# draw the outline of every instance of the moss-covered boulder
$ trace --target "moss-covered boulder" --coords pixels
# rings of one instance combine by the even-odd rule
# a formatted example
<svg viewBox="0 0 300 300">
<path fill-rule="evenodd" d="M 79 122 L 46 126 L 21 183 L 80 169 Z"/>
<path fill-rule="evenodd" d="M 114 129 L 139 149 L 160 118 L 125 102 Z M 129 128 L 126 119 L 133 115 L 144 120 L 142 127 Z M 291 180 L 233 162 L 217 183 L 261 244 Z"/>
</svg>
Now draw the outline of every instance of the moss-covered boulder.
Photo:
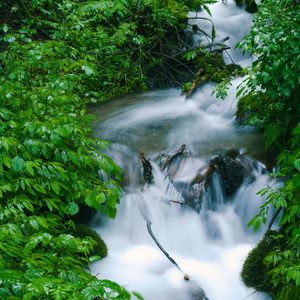
<svg viewBox="0 0 300 300">
<path fill-rule="evenodd" d="M 221 154 L 211 160 L 208 168 L 205 175 L 205 181 L 206 179 L 205 185 L 206 189 L 211 183 L 212 181 L 212 176 L 214 173 L 218 173 L 221 179 L 225 194 L 230 195 L 235 192 L 237 188 L 241 185 L 244 179 L 245 175 L 245 169 L 243 165 L 236 159 L 226 155 Z"/>
<path fill-rule="evenodd" d="M 74 236 L 79 237 L 83 237 L 81 238 L 87 237 L 91 237 L 96 243 L 93 250 L 91 254 L 92 255 L 100 256 L 102 258 L 106 257 L 108 253 L 107 245 L 105 243 L 99 235 L 93 230 L 88 227 L 88 226 L 80 224 L 77 224 L 75 229 L 73 233 Z"/>
<path fill-rule="evenodd" d="M 251 250 L 248 256 L 245 261 L 241 274 L 242 279 L 246 286 L 251 287 L 257 290 L 257 291 L 261 291 L 269 293 L 273 293 L 273 288 L 271 284 L 271 278 L 268 272 L 269 271 L 267 267 L 264 263 L 264 259 L 274 247 L 276 243 L 273 237 L 278 232 L 273 231 L 269 231 L 264 237 L 257 245 L 253 250 Z"/>
</svg>

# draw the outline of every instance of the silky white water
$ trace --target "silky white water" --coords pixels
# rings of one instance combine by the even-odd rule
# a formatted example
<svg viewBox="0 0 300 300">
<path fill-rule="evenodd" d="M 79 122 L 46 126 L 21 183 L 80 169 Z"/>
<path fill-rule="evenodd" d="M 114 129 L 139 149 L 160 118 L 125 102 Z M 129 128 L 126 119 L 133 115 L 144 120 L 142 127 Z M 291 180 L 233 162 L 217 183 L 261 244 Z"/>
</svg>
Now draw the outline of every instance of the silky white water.
<svg viewBox="0 0 300 300">
<path fill-rule="evenodd" d="M 146 300 L 175 300 L 196 299 L 195 282 L 205 291 L 207 297 L 212 300 L 242 300 L 254 291 L 245 287 L 240 278 L 240 274 L 243 262 L 249 251 L 260 240 L 264 229 L 256 234 L 246 225 L 258 211 L 263 200 L 256 194 L 261 188 L 276 184 L 269 178 L 264 165 L 251 157 L 259 157 L 262 151 L 260 137 L 252 128 L 239 128 L 235 121 L 236 102 L 235 98 L 236 88 L 242 79 L 234 79 L 226 101 L 216 99 L 211 95 L 215 84 L 207 84 L 198 91 L 192 100 L 186 101 L 179 90 L 174 89 L 151 92 L 133 97 L 128 97 L 107 103 L 94 111 L 100 120 L 95 127 L 96 134 L 113 142 L 110 153 L 113 158 L 124 170 L 126 183 L 116 219 L 107 221 L 103 216 L 97 216 L 93 222 L 93 226 L 106 242 L 109 249 L 109 255 L 104 259 L 92 265 L 92 273 L 117 282 L 131 291 L 135 290 L 141 293 Z M 169 201 L 182 201 L 183 197 L 157 165 L 161 152 L 170 153 L 183 144 L 187 144 L 190 154 L 174 172 L 172 180 L 178 182 L 191 182 L 197 173 L 204 174 L 210 160 L 217 155 L 231 149 L 237 149 L 243 156 L 243 164 L 248 166 L 249 171 L 243 183 L 231 197 L 225 197 L 220 179 L 217 175 L 213 176 L 212 184 L 203 197 L 200 213 L 188 206 L 183 206 Z M 233 48 L 228 52 L 232 60 L 244 66 L 251 62 L 251 58 L 243 56 L 241 52 L 234 50 L 234 46 L 249 30 L 251 23 L 251 15 L 236 7 L 232 0 L 225 5 L 221 1 L 211 7 L 218 40 L 229 35 L 229 45 Z M 141 185 L 141 164 L 138 157 L 138 151 L 141 147 L 151 159 L 155 183 L 151 185 Z M 144 216 L 152 221 L 152 230 L 162 245 L 175 260 L 184 272 L 190 276 L 191 281 L 185 281 L 182 274 L 163 254 L 157 247 L 149 235 Z M 268 299 L 266 295 L 255 293 L 246 299 Z M 210 32 L 209 24 L 204 21 L 192 20 Z M 227 62 L 230 58 L 225 52 L 224 57 Z"/>
</svg>

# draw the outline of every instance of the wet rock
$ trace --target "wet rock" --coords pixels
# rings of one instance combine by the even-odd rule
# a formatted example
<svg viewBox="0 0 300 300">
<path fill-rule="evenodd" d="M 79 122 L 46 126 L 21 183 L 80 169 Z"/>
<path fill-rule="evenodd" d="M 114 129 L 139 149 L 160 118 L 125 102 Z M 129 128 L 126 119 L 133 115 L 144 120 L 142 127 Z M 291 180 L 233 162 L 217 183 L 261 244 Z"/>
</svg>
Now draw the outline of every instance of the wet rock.
<svg viewBox="0 0 300 300">
<path fill-rule="evenodd" d="M 245 169 L 241 163 L 237 160 L 230 157 L 226 155 L 218 155 L 217 157 L 211 160 L 207 173 L 206 179 L 207 185 L 211 181 L 211 176 L 215 171 L 220 175 L 224 188 L 225 194 L 228 195 L 232 194 L 242 183 L 244 179 L 245 173 Z"/>
</svg>

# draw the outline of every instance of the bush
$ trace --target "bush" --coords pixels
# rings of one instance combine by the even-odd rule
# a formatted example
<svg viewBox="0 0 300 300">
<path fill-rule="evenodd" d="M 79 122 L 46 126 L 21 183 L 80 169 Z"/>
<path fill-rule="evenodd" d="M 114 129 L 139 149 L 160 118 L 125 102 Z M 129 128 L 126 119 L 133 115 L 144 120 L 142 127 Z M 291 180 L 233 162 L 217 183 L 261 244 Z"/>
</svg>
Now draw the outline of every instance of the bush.
<svg viewBox="0 0 300 300">
<path fill-rule="evenodd" d="M 240 46 L 245 50 L 256 57 L 248 76 L 238 92 L 239 100 L 238 117 L 246 123 L 256 126 L 262 130 L 266 148 L 276 154 L 277 171 L 272 176 L 284 178 L 284 185 L 277 190 L 267 186 L 258 193 L 266 198 L 266 202 L 261 206 L 259 214 L 249 223 L 257 229 L 260 224 L 266 222 L 270 206 L 283 209 L 280 223 L 285 242 L 282 246 L 268 252 L 264 261 L 267 265 L 269 274 L 274 289 L 279 291 L 288 286 L 295 287 L 300 285 L 300 257 L 299 253 L 300 237 L 299 231 L 300 223 L 300 205 L 299 201 L 300 189 L 300 108 L 299 104 L 300 84 L 299 76 L 300 70 L 299 58 L 300 54 L 300 8 L 299 1 L 289 0 L 265 0 L 260 3 L 258 12 L 254 17 L 252 29 Z"/>
</svg>

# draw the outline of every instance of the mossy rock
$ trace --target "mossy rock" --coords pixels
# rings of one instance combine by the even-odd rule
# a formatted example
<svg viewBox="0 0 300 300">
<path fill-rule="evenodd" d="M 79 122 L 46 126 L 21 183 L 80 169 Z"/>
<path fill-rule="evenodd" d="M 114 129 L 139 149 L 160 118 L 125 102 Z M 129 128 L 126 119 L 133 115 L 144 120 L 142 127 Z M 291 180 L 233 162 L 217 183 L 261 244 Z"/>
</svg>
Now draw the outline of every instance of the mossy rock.
<svg viewBox="0 0 300 300">
<path fill-rule="evenodd" d="M 275 299 L 280 300 L 295 300 L 300 299 L 300 286 L 286 286 L 288 287 L 284 287 L 280 293 Z"/>
<path fill-rule="evenodd" d="M 93 230 L 88 227 L 88 226 L 80 224 L 77 224 L 73 234 L 74 234 L 74 236 L 83 238 L 87 237 L 91 237 L 96 243 L 92 252 L 91 255 L 99 256 L 102 258 L 106 257 L 108 253 L 107 245 L 105 243 L 99 235 Z"/>
<path fill-rule="evenodd" d="M 267 267 L 264 263 L 264 259 L 270 252 L 276 244 L 274 239 L 272 236 L 278 233 L 274 231 L 270 231 L 257 245 L 253 250 L 251 250 L 243 266 L 241 274 L 242 279 L 246 286 L 251 287 L 259 291 L 270 293 L 274 292 L 273 291 L 273 287 L 271 283 L 271 278 L 268 272 L 269 271 Z"/>
</svg>

